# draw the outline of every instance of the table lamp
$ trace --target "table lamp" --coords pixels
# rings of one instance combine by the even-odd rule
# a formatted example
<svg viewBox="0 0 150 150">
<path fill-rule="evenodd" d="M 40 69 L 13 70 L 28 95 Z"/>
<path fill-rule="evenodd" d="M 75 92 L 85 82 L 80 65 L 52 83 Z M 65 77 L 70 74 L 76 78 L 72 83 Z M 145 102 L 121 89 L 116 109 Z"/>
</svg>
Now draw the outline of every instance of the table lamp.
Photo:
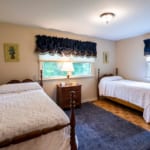
<svg viewBox="0 0 150 150">
<path fill-rule="evenodd" d="M 67 73 L 67 80 L 68 80 L 67 84 L 70 84 L 70 77 L 72 74 L 72 73 L 74 70 L 72 62 L 71 62 L 67 61 L 69 62 L 64 62 L 61 70 L 64 71 L 68 72 Z"/>
</svg>

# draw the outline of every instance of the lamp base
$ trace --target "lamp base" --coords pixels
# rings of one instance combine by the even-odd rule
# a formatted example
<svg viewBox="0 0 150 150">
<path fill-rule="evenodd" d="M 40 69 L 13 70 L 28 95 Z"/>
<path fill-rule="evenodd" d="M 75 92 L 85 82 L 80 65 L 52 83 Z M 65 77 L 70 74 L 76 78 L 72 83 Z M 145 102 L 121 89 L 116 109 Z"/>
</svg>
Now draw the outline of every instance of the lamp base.
<svg viewBox="0 0 150 150">
<path fill-rule="evenodd" d="M 65 84 L 68 85 L 72 85 L 72 83 L 70 81 L 70 75 L 68 73 L 67 78 L 67 80 Z"/>
</svg>

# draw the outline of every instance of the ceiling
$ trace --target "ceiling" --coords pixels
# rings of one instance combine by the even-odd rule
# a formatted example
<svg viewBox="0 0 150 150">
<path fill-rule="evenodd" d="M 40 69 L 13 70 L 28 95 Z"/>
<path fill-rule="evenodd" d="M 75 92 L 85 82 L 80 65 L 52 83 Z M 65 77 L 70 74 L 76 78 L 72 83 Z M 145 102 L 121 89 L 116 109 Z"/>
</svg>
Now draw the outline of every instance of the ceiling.
<svg viewBox="0 0 150 150">
<path fill-rule="evenodd" d="M 131 37 L 136 36 L 150 32 L 150 0 L 0 0 L 0 22 L 5 22 L 18 24 L 32 26 L 40 27 L 48 29 L 59 29 L 57 30 L 72 32 L 77 34 L 81 34 L 104 39 L 115 40 L 119 40 Z M 99 16 L 102 13 L 107 11 L 112 12 L 116 14 L 116 16 L 113 21 L 108 24 L 104 24 L 101 20 Z"/>
</svg>

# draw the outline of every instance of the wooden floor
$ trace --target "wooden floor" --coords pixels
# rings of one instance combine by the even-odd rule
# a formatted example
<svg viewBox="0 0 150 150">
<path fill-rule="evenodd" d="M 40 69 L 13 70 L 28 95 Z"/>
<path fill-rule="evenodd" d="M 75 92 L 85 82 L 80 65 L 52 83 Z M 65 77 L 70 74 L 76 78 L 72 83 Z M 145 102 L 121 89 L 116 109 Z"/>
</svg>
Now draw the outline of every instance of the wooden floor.
<svg viewBox="0 0 150 150">
<path fill-rule="evenodd" d="M 147 130 L 150 131 L 150 124 L 147 124 L 144 120 L 142 114 L 143 116 L 142 112 L 137 111 L 132 109 L 116 103 L 111 101 L 112 100 L 103 99 L 102 100 L 98 100 L 93 102 L 93 104 L 94 104 L 110 112 L 111 112 L 116 115 L 124 119 L 129 121 L 130 122 Z"/>
</svg>

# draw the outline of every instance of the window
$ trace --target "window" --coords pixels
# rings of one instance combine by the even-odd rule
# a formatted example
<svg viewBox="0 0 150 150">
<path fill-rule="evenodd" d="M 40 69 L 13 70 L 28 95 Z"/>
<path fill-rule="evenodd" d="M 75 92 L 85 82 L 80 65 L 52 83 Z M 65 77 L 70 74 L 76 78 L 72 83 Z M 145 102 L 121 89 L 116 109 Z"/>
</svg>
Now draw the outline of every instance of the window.
<svg viewBox="0 0 150 150">
<path fill-rule="evenodd" d="M 43 73 L 43 77 L 44 79 L 53 78 L 66 77 L 67 73 L 67 72 L 61 70 L 63 63 L 64 62 L 41 62 L 42 64 Z M 92 75 L 92 71 L 91 69 L 92 67 L 91 63 L 87 62 L 73 62 L 74 71 L 72 73 L 72 77 L 79 77 L 79 76 L 81 77 L 90 76 Z"/>
<path fill-rule="evenodd" d="M 146 79 L 149 80 L 150 80 L 150 56 L 146 56 Z"/>
<path fill-rule="evenodd" d="M 40 66 L 42 67 L 43 73 L 43 79 L 47 79 L 62 78 L 66 78 L 67 72 L 63 71 L 62 72 L 62 68 L 63 62 L 67 61 L 68 59 L 72 61 L 74 70 L 72 73 L 71 77 L 83 77 L 92 76 L 93 74 L 93 59 L 89 58 L 90 59 L 76 57 L 76 58 L 72 56 L 73 57 L 63 57 L 63 58 L 60 56 L 51 56 L 45 57 L 47 56 L 43 55 L 39 57 L 40 59 Z"/>
</svg>

